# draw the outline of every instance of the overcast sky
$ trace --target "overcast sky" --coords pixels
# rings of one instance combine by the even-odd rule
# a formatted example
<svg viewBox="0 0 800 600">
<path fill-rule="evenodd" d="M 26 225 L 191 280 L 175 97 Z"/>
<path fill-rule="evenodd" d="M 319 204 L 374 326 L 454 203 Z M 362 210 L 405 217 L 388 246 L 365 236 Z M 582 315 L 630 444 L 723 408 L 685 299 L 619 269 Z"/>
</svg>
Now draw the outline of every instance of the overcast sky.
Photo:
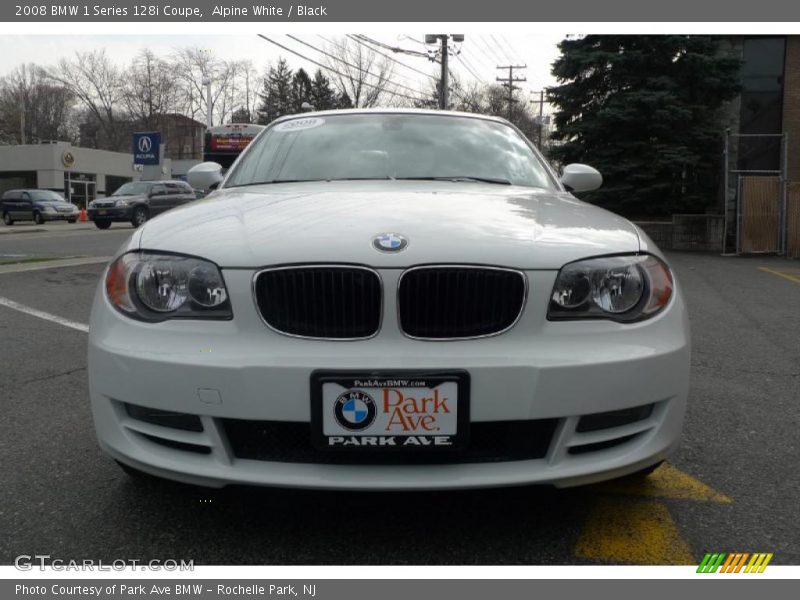
<svg viewBox="0 0 800 600">
<path fill-rule="evenodd" d="M 4 75 L 22 63 L 33 62 L 45 65 L 55 64 L 60 58 L 72 56 L 75 52 L 104 48 L 112 59 L 121 64 L 128 63 L 145 45 L 159 55 L 169 55 L 175 48 L 185 46 L 207 47 L 220 57 L 228 59 L 249 59 L 260 72 L 271 62 L 282 56 L 286 58 L 292 68 L 304 67 L 312 73 L 316 66 L 253 35 L 178 35 L 127 36 L 123 35 L 106 36 L 0 35 L 0 75 Z M 536 90 L 554 83 L 549 68 L 559 53 L 555 45 L 566 36 L 566 31 L 526 36 L 493 34 L 467 35 L 459 56 L 451 62 L 453 73 L 466 81 L 476 79 L 460 61 L 465 62 L 483 82 L 492 82 L 502 73 L 495 68 L 499 64 L 526 64 L 528 69 L 518 72 L 528 80 L 520 85 L 523 89 Z M 388 45 L 423 51 L 422 34 L 413 32 L 406 35 L 364 34 Z M 428 89 L 425 77 L 409 69 L 395 65 L 395 76 L 406 85 Z M 311 58 L 321 60 L 319 53 L 281 34 L 268 34 L 270 38 Z M 400 61 L 421 71 L 434 73 L 436 66 L 420 57 L 394 54 Z M 328 40 L 342 36 L 328 33 L 323 35 L 295 35 L 309 44 L 324 49 Z"/>
</svg>

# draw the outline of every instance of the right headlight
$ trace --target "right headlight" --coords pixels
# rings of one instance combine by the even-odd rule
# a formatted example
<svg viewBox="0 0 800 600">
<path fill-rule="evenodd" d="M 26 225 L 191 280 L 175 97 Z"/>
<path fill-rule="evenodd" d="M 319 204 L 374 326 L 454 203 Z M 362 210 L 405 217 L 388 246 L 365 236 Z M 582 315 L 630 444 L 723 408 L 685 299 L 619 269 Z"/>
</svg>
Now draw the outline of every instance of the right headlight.
<svg viewBox="0 0 800 600">
<path fill-rule="evenodd" d="M 547 315 L 549 320 L 588 319 L 608 319 L 620 322 L 631 322 L 646 319 L 656 314 L 668 304 L 673 292 L 673 278 L 669 267 L 660 259 L 652 255 L 628 255 L 587 259 L 567 264 L 559 271 L 551 296 Z"/>
<path fill-rule="evenodd" d="M 123 314 L 143 321 L 158 322 L 175 318 L 214 319 L 232 319 L 232 311 L 226 287 L 219 269 L 214 263 L 194 257 L 146 252 L 131 252 L 121 256 L 110 265 L 105 280 L 106 295 L 111 303 Z"/>
</svg>

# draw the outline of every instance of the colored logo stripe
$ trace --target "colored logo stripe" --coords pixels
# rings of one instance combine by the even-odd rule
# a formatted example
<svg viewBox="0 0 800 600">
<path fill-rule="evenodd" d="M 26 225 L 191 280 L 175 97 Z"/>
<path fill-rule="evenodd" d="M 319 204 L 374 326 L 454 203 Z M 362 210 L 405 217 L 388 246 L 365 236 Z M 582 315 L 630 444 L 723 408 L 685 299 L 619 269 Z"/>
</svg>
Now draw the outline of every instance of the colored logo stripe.
<svg viewBox="0 0 800 600">
<path fill-rule="evenodd" d="M 699 573 L 716 573 L 718 569 L 720 573 L 739 573 L 740 571 L 746 573 L 763 573 L 766 567 L 773 557 L 773 553 L 755 553 L 751 555 L 750 553 L 706 553 L 696 571 Z M 751 560 L 747 563 L 748 558 Z"/>
</svg>

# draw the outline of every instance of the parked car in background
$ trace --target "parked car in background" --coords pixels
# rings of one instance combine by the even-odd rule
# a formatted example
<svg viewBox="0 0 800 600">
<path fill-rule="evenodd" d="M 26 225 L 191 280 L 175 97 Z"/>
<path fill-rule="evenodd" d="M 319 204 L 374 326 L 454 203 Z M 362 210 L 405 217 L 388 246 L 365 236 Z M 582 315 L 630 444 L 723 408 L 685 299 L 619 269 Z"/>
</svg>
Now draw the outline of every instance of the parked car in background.
<svg viewBox="0 0 800 600">
<path fill-rule="evenodd" d="M 78 219 L 79 211 L 77 207 L 66 200 L 58 193 L 50 190 L 28 189 L 7 190 L 0 201 L 3 221 L 8 227 L 16 221 L 32 220 L 37 224 L 42 224 L 47 221 L 65 220 L 73 224 Z"/>
<path fill-rule="evenodd" d="M 154 216 L 176 207 L 183 205 L 196 199 L 195 191 L 184 181 L 139 181 L 126 183 L 116 190 L 111 196 L 90 202 L 87 212 L 88 217 L 99 229 L 106 229 L 110 227 L 112 222 L 130 222 L 137 228 Z"/>
</svg>

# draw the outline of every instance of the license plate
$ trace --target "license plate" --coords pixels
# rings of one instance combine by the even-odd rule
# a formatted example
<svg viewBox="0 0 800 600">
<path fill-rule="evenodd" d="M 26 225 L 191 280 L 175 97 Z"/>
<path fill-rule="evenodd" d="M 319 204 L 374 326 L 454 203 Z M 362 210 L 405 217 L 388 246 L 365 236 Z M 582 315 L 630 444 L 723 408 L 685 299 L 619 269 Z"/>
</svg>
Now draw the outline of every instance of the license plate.
<svg viewBox="0 0 800 600">
<path fill-rule="evenodd" d="M 107 210 L 104 210 L 102 209 L 98 211 L 98 214 L 103 215 L 107 214 Z"/>
<path fill-rule="evenodd" d="M 371 373 L 367 372 L 318 372 L 312 373 L 311 386 L 312 441 L 317 448 L 329 450 L 374 451 L 400 451 L 413 452 L 461 448 L 466 444 L 469 432 L 469 375 L 464 371 L 433 372 L 401 371 Z"/>
</svg>

